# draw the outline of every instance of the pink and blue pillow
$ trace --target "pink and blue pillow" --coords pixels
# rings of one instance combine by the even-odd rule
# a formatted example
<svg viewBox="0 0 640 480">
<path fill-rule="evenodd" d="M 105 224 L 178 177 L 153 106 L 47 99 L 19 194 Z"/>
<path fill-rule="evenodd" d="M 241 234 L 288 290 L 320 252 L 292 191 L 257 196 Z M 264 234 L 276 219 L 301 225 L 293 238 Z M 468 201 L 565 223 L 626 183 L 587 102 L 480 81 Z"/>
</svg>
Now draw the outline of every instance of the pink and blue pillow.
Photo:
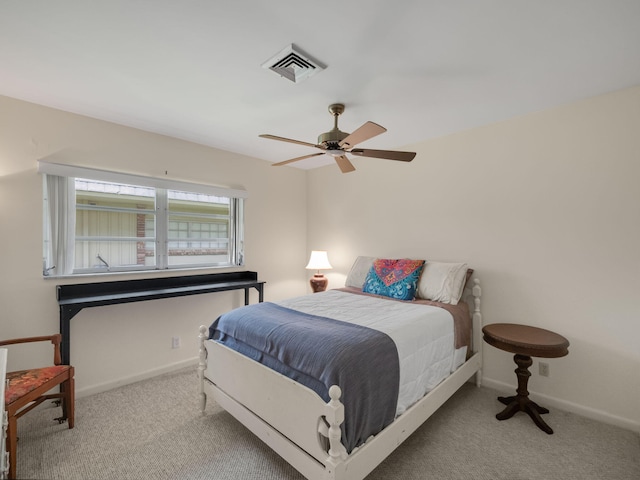
<svg viewBox="0 0 640 480">
<path fill-rule="evenodd" d="M 363 292 L 378 295 L 384 296 L 400 300 L 411 300 L 415 299 L 417 283 L 424 265 L 424 260 L 398 259 L 376 259 L 368 273 L 363 286 Z"/>
</svg>

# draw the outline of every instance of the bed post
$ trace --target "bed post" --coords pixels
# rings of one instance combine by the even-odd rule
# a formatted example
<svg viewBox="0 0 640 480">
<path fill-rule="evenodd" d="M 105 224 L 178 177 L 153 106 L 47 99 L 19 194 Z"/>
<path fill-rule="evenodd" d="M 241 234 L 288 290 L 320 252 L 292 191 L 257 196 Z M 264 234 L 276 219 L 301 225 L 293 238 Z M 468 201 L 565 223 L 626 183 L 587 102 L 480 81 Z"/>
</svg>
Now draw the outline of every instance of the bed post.
<svg viewBox="0 0 640 480">
<path fill-rule="evenodd" d="M 199 331 L 199 354 L 198 377 L 200 381 L 200 406 L 202 415 L 205 415 L 206 401 L 206 395 L 204 389 L 204 372 L 206 368 L 206 359 L 207 355 L 206 348 L 204 343 L 208 336 L 208 327 L 201 325 Z"/>
<path fill-rule="evenodd" d="M 481 296 L 480 280 L 476 277 L 474 280 L 474 285 L 472 288 L 472 293 L 474 301 L 474 308 L 472 317 L 473 329 L 473 344 L 475 352 L 482 354 L 483 345 L 482 334 L 482 315 L 480 310 Z M 476 385 L 480 388 L 482 379 L 482 363 L 479 370 L 475 374 Z M 483 358 L 481 354 L 480 358 Z"/>
<path fill-rule="evenodd" d="M 328 435 L 329 443 L 328 457 L 326 462 L 328 465 L 328 478 L 334 478 L 335 472 L 335 467 L 339 465 L 347 456 L 347 450 L 341 442 L 341 430 L 340 426 L 344 421 L 344 405 L 340 402 L 341 390 L 337 385 L 332 385 L 329 390 L 329 395 L 331 399 L 326 405 L 326 411 L 325 418 L 329 425 Z"/>
</svg>

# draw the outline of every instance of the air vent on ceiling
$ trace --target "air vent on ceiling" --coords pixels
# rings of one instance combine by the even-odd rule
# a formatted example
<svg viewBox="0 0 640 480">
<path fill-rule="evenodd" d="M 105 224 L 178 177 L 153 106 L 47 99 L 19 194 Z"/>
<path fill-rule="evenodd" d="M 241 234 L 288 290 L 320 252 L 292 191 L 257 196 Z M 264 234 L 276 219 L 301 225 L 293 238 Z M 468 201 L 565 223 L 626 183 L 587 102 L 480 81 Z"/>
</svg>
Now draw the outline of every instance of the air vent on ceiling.
<svg viewBox="0 0 640 480">
<path fill-rule="evenodd" d="M 312 76 L 326 68 L 326 66 L 312 58 L 293 44 L 285 48 L 280 52 L 262 64 L 262 67 L 271 70 L 295 83 L 300 82 Z"/>
</svg>

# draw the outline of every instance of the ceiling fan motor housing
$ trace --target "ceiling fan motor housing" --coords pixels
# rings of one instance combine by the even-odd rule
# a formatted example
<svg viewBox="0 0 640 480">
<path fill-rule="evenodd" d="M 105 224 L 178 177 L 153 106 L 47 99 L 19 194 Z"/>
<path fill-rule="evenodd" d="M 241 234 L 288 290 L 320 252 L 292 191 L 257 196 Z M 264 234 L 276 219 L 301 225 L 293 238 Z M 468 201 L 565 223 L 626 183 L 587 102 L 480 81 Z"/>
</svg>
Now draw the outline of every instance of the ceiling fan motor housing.
<svg viewBox="0 0 640 480">
<path fill-rule="evenodd" d="M 349 133 L 343 132 L 336 128 L 328 132 L 322 134 L 318 136 L 318 144 L 323 144 L 329 149 L 341 148 L 337 144 L 349 135 Z"/>
<path fill-rule="evenodd" d="M 334 150 L 340 149 L 339 143 L 350 134 L 339 130 L 337 125 L 338 121 L 338 116 L 342 114 L 345 108 L 344 104 L 337 103 L 329 106 L 328 110 L 334 117 L 334 128 L 330 131 L 319 135 L 318 140 L 318 144 L 326 145 L 327 149 Z"/>
</svg>

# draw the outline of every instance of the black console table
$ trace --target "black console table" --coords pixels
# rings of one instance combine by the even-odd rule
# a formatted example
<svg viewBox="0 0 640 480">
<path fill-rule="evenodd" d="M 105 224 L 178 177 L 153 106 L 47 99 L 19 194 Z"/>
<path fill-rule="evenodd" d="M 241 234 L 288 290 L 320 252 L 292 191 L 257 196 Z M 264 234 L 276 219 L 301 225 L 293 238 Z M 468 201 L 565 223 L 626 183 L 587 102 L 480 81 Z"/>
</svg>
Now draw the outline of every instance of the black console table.
<svg viewBox="0 0 640 480">
<path fill-rule="evenodd" d="M 60 332 L 62 336 L 61 348 L 62 364 L 70 364 L 70 320 L 84 308 L 190 295 L 224 291 L 244 289 L 245 293 L 244 297 L 245 305 L 249 305 L 249 290 L 254 287 L 259 293 L 259 302 L 263 302 L 263 289 L 265 281 L 258 281 L 256 272 L 244 271 L 238 272 L 170 277 L 64 285 L 57 285 L 57 297 L 60 313 Z"/>
</svg>

